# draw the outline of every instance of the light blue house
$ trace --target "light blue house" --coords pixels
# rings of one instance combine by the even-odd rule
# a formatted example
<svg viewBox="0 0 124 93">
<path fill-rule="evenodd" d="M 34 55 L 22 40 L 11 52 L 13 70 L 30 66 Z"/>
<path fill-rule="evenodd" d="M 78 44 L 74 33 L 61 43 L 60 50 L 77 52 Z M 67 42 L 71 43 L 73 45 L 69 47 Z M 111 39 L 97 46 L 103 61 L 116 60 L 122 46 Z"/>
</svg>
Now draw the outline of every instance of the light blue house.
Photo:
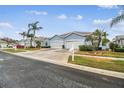
<svg viewBox="0 0 124 93">
<path fill-rule="evenodd" d="M 63 48 L 63 45 L 66 49 L 70 49 L 72 46 L 73 44 L 74 48 L 74 49 L 78 49 L 79 47 L 79 45 L 88 45 L 92 44 L 89 42 L 85 42 L 85 39 L 87 35 L 91 34 L 91 32 L 81 32 L 73 31 L 75 32 L 71 32 L 60 35 L 55 35 L 52 37 L 48 39 L 47 40 L 48 45 L 52 48 L 61 48 L 59 49 Z"/>
</svg>

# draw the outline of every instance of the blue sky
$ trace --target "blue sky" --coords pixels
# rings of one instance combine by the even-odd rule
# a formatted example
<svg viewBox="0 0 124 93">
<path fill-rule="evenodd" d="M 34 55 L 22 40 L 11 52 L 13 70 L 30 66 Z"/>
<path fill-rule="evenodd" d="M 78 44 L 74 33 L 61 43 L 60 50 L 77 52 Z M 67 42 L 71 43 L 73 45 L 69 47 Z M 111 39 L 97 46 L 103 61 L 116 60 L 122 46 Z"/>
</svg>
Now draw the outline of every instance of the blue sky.
<svg viewBox="0 0 124 93">
<path fill-rule="evenodd" d="M 21 37 L 18 33 L 23 31 L 27 31 L 28 28 L 27 27 L 28 23 L 33 23 L 31 22 L 40 21 L 39 26 L 42 26 L 43 28 L 42 30 L 38 31 L 37 32 L 37 36 L 41 36 L 50 37 L 56 34 L 62 34 L 68 32 L 76 31 L 89 32 L 93 31 L 97 28 L 104 29 L 109 35 L 109 39 L 111 39 L 116 35 L 124 34 L 124 24 L 123 22 L 119 24 L 112 28 L 109 27 L 110 22 L 112 18 L 120 14 L 123 11 L 117 6 L 107 6 L 83 5 L 80 6 L 78 5 L 70 6 L 72 5 L 66 6 L 67 5 L 59 6 L 50 5 L 46 6 L 45 5 L 37 6 L 31 6 L 27 5 L 29 6 L 0 6 L 0 37 L 4 37 L 5 36 L 10 37 L 16 39 L 21 39 Z"/>
</svg>

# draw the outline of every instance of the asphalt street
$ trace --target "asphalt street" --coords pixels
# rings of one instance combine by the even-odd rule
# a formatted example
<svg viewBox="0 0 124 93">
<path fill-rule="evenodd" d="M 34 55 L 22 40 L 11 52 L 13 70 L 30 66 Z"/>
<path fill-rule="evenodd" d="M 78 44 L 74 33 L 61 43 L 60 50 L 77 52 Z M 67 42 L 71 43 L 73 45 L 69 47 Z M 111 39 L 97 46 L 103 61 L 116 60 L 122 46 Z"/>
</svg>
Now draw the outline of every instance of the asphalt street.
<svg viewBox="0 0 124 93">
<path fill-rule="evenodd" d="M 56 87 L 63 88 L 85 88 L 92 88 L 90 87 L 97 88 L 107 88 L 111 87 L 114 88 L 118 87 L 123 88 L 124 86 L 124 79 L 122 79 L 106 76 L 89 72 L 79 70 L 67 67 L 57 65 L 46 62 L 39 61 L 21 57 L 16 56 L 9 54 L 5 54 L 7 53 L 0 52 L 0 87 L 2 88 L 6 87 L 4 88 L 58 88 Z"/>
</svg>

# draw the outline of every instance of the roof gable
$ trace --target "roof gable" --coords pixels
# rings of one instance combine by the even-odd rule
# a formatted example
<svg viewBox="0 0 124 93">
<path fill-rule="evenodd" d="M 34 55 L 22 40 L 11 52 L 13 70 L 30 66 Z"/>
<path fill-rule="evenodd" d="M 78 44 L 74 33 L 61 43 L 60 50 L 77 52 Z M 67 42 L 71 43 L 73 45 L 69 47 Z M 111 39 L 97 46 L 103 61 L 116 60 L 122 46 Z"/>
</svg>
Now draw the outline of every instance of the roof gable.
<svg viewBox="0 0 124 93">
<path fill-rule="evenodd" d="M 50 40 L 56 37 L 60 37 L 58 38 L 63 39 L 62 37 L 58 35 L 54 35 L 54 36 L 50 38 Z"/>
<path fill-rule="evenodd" d="M 72 33 L 70 34 L 63 39 L 72 38 L 81 38 L 86 37 L 79 34 L 73 33 Z"/>
<path fill-rule="evenodd" d="M 65 38 L 71 35 L 72 34 L 74 34 L 84 37 L 92 33 L 90 32 L 81 32 L 73 31 L 75 32 L 71 32 L 60 35 L 61 37 Z"/>
</svg>

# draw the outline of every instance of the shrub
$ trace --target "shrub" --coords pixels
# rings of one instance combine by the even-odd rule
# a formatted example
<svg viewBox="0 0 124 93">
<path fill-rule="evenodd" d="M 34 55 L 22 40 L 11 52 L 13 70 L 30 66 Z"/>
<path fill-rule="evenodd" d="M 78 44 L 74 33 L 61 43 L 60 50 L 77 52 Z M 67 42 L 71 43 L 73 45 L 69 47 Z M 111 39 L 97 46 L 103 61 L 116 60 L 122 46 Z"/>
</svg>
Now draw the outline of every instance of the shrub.
<svg viewBox="0 0 124 93">
<path fill-rule="evenodd" d="M 111 42 L 109 45 L 110 49 L 114 50 L 113 51 L 120 46 L 117 45 L 119 44 L 115 44 Z"/>
<path fill-rule="evenodd" d="M 50 46 L 41 46 L 41 48 L 50 48 Z"/>
<path fill-rule="evenodd" d="M 33 46 L 29 46 L 31 47 L 27 47 L 30 48 L 36 48 Z"/>
<path fill-rule="evenodd" d="M 113 51 L 118 52 L 124 52 L 124 48 L 115 48 L 115 50 Z"/>
<path fill-rule="evenodd" d="M 79 48 L 80 51 L 92 51 L 93 49 L 93 47 L 88 45 L 80 45 Z"/>
<path fill-rule="evenodd" d="M 39 41 L 35 41 L 36 43 L 36 47 L 39 48 L 41 47 L 41 42 Z"/>
</svg>

